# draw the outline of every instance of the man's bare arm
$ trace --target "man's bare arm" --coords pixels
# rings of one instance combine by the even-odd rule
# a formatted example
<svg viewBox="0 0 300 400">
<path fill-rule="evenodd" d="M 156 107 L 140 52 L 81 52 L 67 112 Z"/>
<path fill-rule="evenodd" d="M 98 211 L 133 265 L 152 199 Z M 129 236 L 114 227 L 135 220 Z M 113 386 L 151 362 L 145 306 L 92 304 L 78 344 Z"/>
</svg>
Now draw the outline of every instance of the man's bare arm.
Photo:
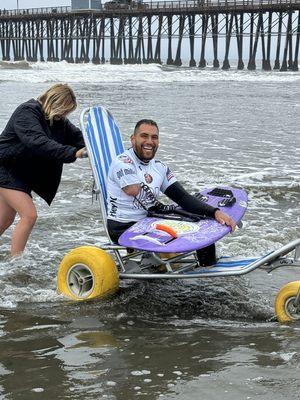
<svg viewBox="0 0 300 400">
<path fill-rule="evenodd" d="M 134 185 L 130 185 L 126 186 L 123 188 L 122 189 L 127 195 L 132 196 L 134 197 L 138 195 L 141 189 L 141 185 L 139 184 L 132 184 Z"/>
</svg>

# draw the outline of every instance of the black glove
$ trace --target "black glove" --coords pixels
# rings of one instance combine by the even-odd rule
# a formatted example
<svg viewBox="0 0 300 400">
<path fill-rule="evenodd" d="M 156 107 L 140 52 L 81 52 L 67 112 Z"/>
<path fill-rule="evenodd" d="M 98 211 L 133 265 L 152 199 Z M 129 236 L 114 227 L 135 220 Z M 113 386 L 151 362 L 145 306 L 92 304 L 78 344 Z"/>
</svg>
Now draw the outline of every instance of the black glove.
<svg viewBox="0 0 300 400">
<path fill-rule="evenodd" d="M 173 212 L 178 208 L 180 208 L 176 205 L 166 205 L 158 201 L 157 201 L 155 205 L 150 207 L 148 210 L 149 213 L 154 212 L 164 214 L 169 214 Z"/>
</svg>

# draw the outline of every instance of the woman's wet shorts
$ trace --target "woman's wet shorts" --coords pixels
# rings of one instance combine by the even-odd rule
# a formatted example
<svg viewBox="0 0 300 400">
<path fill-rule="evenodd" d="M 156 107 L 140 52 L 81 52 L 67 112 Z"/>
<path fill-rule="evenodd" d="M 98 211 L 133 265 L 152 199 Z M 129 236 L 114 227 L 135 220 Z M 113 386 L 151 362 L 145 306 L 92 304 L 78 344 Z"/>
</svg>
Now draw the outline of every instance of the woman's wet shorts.
<svg viewBox="0 0 300 400">
<path fill-rule="evenodd" d="M 32 190 L 28 184 L 27 184 L 21 179 L 17 176 L 11 168 L 4 166 L 0 166 L 0 188 L 3 188 L 17 190 L 24 192 L 31 196 L 31 192 Z"/>
</svg>

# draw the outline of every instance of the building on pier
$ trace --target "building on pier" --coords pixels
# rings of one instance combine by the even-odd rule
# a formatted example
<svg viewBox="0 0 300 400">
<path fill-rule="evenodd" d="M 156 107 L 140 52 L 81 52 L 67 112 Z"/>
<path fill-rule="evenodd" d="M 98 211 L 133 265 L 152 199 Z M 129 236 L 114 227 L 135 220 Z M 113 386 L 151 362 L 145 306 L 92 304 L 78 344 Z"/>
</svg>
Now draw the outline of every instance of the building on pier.
<svg viewBox="0 0 300 400">
<path fill-rule="evenodd" d="M 92 9 L 99 10 L 103 7 L 102 6 L 101 0 L 71 0 L 71 8 L 72 10 L 85 9 Z"/>
</svg>

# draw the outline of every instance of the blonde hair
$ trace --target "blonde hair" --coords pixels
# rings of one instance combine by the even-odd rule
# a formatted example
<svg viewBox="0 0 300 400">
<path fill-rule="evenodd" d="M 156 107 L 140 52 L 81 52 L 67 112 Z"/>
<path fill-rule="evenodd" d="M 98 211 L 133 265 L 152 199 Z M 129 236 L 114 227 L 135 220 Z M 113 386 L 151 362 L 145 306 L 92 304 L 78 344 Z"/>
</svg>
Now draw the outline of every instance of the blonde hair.
<svg viewBox="0 0 300 400">
<path fill-rule="evenodd" d="M 42 105 L 43 110 L 47 119 L 50 120 L 50 124 L 52 125 L 54 117 L 61 118 L 66 115 L 75 110 L 77 106 L 76 98 L 74 93 L 72 89 L 66 84 L 56 84 L 48 89 L 47 91 L 38 98 L 38 100 Z"/>
</svg>

